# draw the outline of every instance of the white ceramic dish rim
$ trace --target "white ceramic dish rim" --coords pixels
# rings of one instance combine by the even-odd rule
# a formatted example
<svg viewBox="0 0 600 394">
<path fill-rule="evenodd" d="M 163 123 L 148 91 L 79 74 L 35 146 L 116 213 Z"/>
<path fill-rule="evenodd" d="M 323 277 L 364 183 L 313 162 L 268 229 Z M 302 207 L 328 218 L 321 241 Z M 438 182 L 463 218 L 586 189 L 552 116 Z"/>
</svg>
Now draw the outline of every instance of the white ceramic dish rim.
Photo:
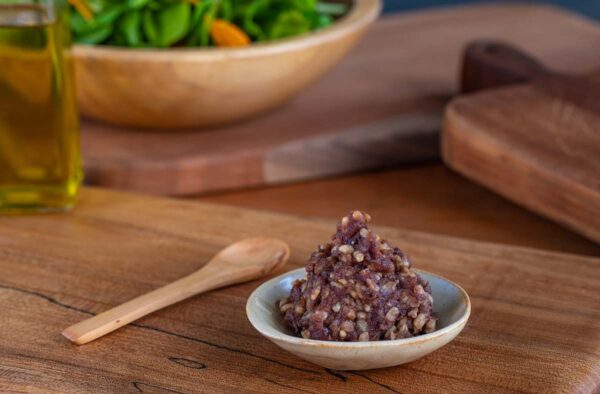
<svg viewBox="0 0 600 394">
<path fill-rule="evenodd" d="M 446 334 L 465 324 L 469 319 L 471 311 L 471 304 L 470 299 L 466 291 L 459 285 L 441 276 L 426 271 L 415 269 L 416 272 L 422 273 L 436 277 L 458 289 L 461 296 L 466 304 L 466 308 L 464 313 L 461 317 L 451 324 L 441 329 L 428 334 L 421 335 L 416 337 L 392 340 L 371 341 L 363 342 L 349 342 L 327 341 L 308 339 L 301 338 L 289 335 L 277 330 L 270 325 L 264 324 L 260 327 L 267 327 L 267 330 L 261 329 L 257 326 L 255 318 L 249 311 L 249 304 L 254 304 L 259 290 L 264 287 L 270 287 L 284 278 L 306 269 L 299 268 L 287 272 L 276 277 L 264 283 L 256 289 L 250 296 L 246 304 L 246 313 L 249 320 L 255 329 L 268 338 L 275 340 L 282 340 L 293 344 L 316 347 L 353 348 L 375 347 L 379 348 L 402 345 L 413 344 L 432 339 Z"/>
<path fill-rule="evenodd" d="M 358 30 L 371 23 L 380 15 L 382 8 L 382 0 L 353 0 L 353 5 L 349 13 L 329 27 L 324 29 L 299 36 L 266 43 L 256 43 L 243 48 L 127 48 L 112 46 L 97 46 L 75 45 L 74 50 L 76 55 L 88 57 L 112 57 L 119 58 L 124 56 L 143 59 L 158 60 L 173 60 L 172 56 L 175 54 L 180 57 L 204 55 L 208 57 L 224 55 L 231 57 L 249 57 L 267 54 L 273 54 L 292 51 L 325 42 L 333 41 L 350 32 Z"/>
</svg>

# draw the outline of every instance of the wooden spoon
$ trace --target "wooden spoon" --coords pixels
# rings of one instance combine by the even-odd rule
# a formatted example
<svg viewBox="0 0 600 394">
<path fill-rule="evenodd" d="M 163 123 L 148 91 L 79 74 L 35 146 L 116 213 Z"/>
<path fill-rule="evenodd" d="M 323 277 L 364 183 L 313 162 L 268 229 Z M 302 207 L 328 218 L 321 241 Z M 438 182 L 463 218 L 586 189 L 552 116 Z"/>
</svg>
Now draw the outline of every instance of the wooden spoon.
<svg viewBox="0 0 600 394">
<path fill-rule="evenodd" d="M 217 254 L 201 269 L 172 283 L 69 327 L 61 334 L 74 343 L 80 345 L 88 343 L 133 321 L 160 309 L 195 295 L 219 288 L 260 278 L 285 264 L 289 256 L 289 246 L 284 242 L 276 239 L 262 238 L 253 238 L 240 241 L 229 246 Z"/>
</svg>

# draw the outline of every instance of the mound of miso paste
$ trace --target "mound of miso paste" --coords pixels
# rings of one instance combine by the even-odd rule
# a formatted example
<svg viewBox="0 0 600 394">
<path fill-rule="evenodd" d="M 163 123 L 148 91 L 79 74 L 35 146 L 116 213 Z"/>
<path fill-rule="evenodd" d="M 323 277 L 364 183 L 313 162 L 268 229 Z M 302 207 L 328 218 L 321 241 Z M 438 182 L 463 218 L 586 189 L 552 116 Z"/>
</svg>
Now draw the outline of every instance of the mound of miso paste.
<svg viewBox="0 0 600 394">
<path fill-rule="evenodd" d="M 433 301 L 430 284 L 411 269 L 412 265 L 408 256 L 398 248 L 391 246 L 383 239 L 374 233 L 369 226 L 370 216 L 362 211 L 353 211 L 339 222 L 336 232 L 329 243 L 322 245 L 311 255 L 306 267 L 307 279 L 295 281 L 289 296 L 279 301 L 279 308 L 285 320 L 296 334 L 305 338 L 334 341 L 369 341 L 407 338 L 434 331 L 436 326 L 436 318 L 432 309 Z"/>
</svg>

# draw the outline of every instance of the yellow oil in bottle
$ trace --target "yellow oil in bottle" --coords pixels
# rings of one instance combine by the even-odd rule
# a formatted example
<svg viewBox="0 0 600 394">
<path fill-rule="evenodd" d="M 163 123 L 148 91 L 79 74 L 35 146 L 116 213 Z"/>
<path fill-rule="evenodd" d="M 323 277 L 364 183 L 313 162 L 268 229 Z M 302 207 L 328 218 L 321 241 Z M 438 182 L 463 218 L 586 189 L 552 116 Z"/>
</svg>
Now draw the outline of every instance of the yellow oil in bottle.
<svg viewBox="0 0 600 394">
<path fill-rule="evenodd" d="M 79 123 L 75 98 L 73 66 L 69 51 L 70 39 L 68 28 L 59 11 L 40 5 L 0 5 L 0 213 L 36 210 L 67 210 L 72 206 L 82 177 L 79 147 Z"/>
</svg>

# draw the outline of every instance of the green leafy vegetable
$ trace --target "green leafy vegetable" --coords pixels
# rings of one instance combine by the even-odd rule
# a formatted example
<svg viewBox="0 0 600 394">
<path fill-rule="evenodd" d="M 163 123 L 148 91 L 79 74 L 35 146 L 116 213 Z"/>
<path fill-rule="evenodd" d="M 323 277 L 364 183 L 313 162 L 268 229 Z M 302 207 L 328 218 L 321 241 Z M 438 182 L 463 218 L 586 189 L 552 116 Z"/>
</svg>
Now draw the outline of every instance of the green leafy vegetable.
<svg viewBox="0 0 600 394">
<path fill-rule="evenodd" d="M 341 3 L 312 0 L 69 0 L 74 4 L 70 23 L 74 38 L 77 43 L 93 45 L 112 45 L 134 47 L 209 46 L 216 45 L 212 26 L 215 21 L 224 21 L 220 25 L 219 34 L 243 35 L 245 40 L 219 40 L 219 42 L 232 42 L 269 41 L 303 34 L 327 27 L 347 12 L 347 6 Z M 87 10 L 87 16 L 80 13 L 82 9 Z"/>
<path fill-rule="evenodd" d="M 130 11 L 124 15 L 119 21 L 119 29 L 123 34 L 124 42 L 129 46 L 135 47 L 140 45 L 142 41 L 141 30 L 141 23 L 142 17 L 140 13 L 135 11 Z"/>
<path fill-rule="evenodd" d="M 189 29 L 191 14 L 191 4 L 184 2 L 180 2 L 168 6 L 163 9 L 155 12 L 157 13 L 156 18 L 158 26 L 158 40 L 154 43 L 162 47 L 168 47 L 174 44 L 184 37 Z"/>
<path fill-rule="evenodd" d="M 311 21 L 305 17 L 302 13 L 296 10 L 290 10 L 279 14 L 276 19 L 270 27 L 269 32 L 269 39 L 275 39 L 288 37 L 301 34 L 311 29 Z"/>
<path fill-rule="evenodd" d="M 159 37 L 159 33 L 154 18 L 153 13 L 151 9 L 146 9 L 143 11 L 142 24 L 142 28 L 146 38 L 149 43 L 153 43 L 158 41 Z"/>
</svg>

